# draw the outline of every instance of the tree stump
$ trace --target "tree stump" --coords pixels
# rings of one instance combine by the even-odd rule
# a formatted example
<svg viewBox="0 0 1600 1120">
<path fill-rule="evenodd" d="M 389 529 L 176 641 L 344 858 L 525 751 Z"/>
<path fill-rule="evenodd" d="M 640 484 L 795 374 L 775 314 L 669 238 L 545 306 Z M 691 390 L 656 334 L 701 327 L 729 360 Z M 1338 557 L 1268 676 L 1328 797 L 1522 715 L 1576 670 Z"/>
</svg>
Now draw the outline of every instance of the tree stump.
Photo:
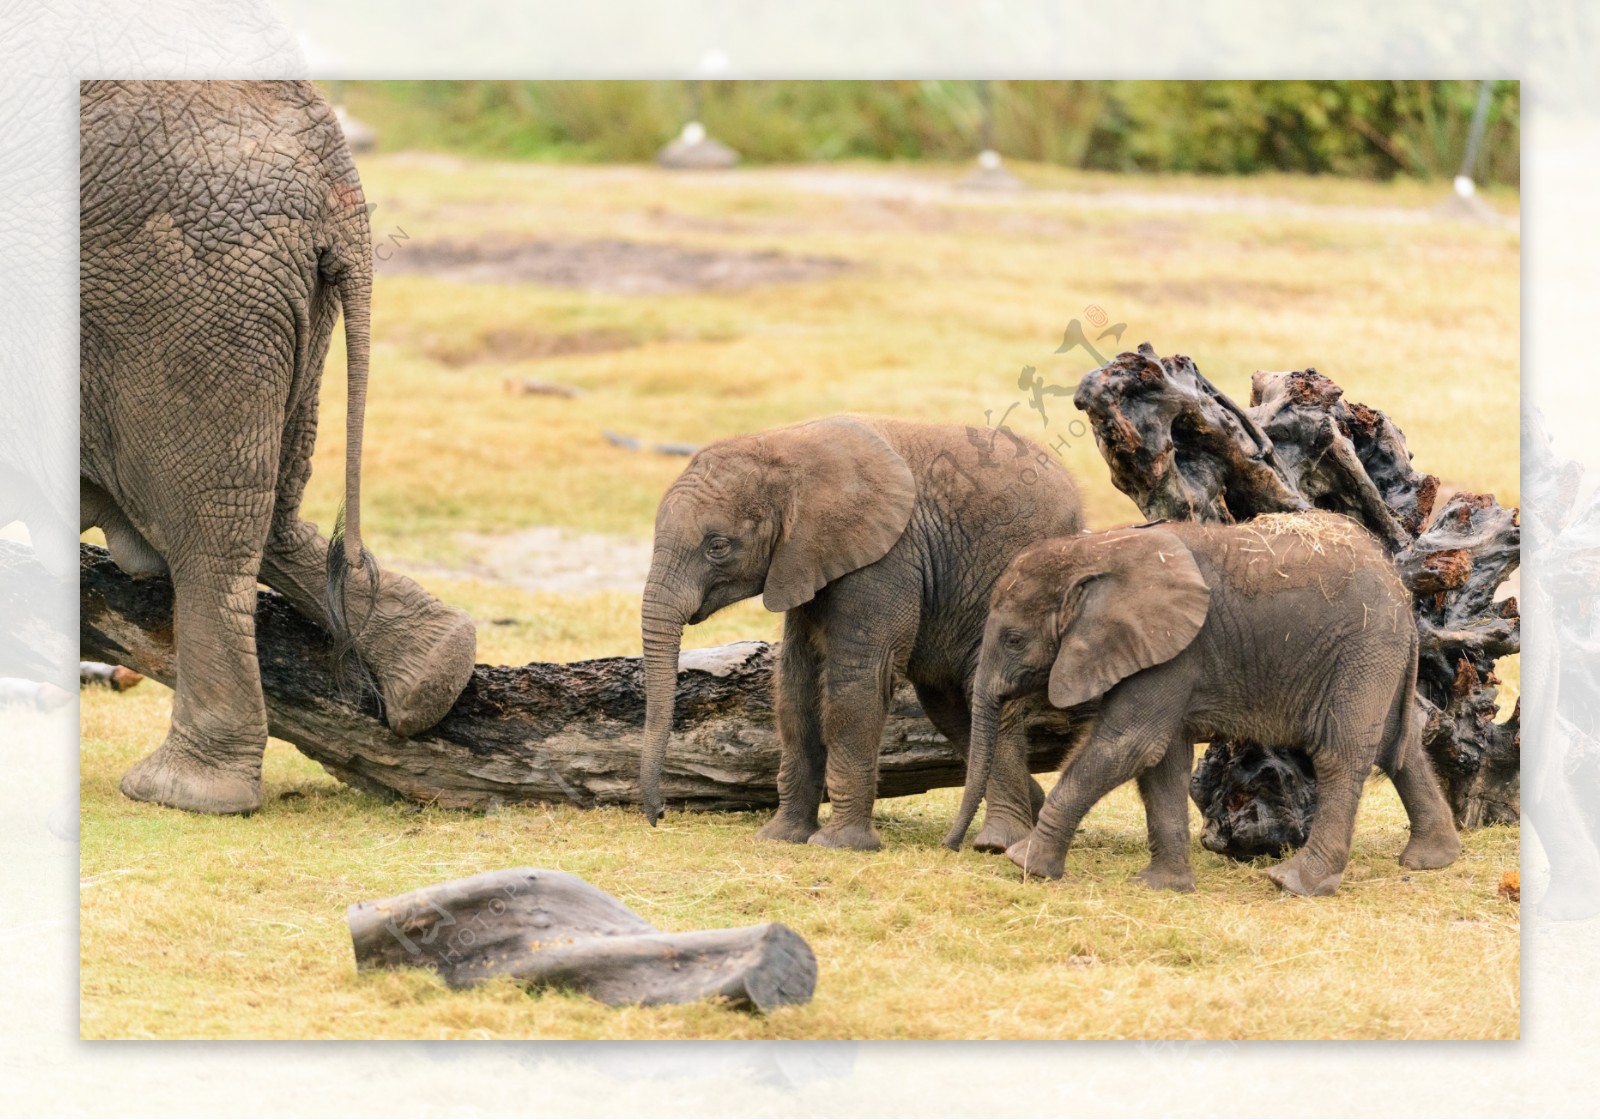
<svg viewBox="0 0 1600 1120">
<path fill-rule="evenodd" d="M 1520 619 L 1515 598 L 1495 603 L 1496 592 L 1520 561 L 1519 511 L 1500 508 L 1491 495 L 1456 494 L 1432 520 L 1439 480 L 1414 470 L 1403 434 L 1382 412 L 1342 399 L 1342 389 L 1314 369 L 1253 375 L 1250 407 L 1241 409 L 1207 380 L 1187 356 L 1161 359 L 1147 342 L 1083 377 L 1073 401 L 1087 415 L 1114 482 L 1148 517 L 1236 522 L 1264 513 L 1319 508 L 1340 512 L 1363 524 L 1387 547 L 1416 602 L 1420 644 L 1418 694 L 1425 713 L 1424 741 L 1461 828 L 1519 819 L 1520 707 L 1506 724 L 1496 724 L 1494 660 L 1520 650 Z M 1304 845 L 1315 800 L 1314 776 L 1300 752 L 1270 745 L 1225 741 L 1210 744 L 1194 776 L 1191 792 L 1206 821 L 1202 842 L 1208 849 L 1243 860 Z"/>
<path fill-rule="evenodd" d="M 342 781 L 367 791 L 450 808 L 483 809 L 506 804 L 635 805 L 645 703 L 641 658 L 615 657 L 568 664 L 537 663 L 516 667 L 478 665 L 458 701 L 438 725 L 408 739 L 393 734 L 370 698 L 344 696 L 335 682 L 329 638 L 274 592 L 258 595 L 257 648 L 270 733 L 291 743 Z M 777 646 L 743 642 L 707 650 L 685 651 L 680 661 L 674 737 L 663 781 L 669 806 L 705 810 L 742 810 L 776 806 L 779 751 L 770 695 Z M 120 571 L 102 549 L 80 544 L 80 656 L 125 666 L 171 687 L 175 681 L 171 583 L 165 578 L 135 581 Z M 894 692 L 880 755 L 878 797 L 896 797 L 964 784 L 965 760 L 927 721 L 910 686 L 901 681 Z M 1078 729 L 1070 716 L 1040 701 L 1023 712 L 1033 771 L 1057 767 Z"/>
<path fill-rule="evenodd" d="M 346 914 L 359 970 L 426 966 L 437 971 L 451 987 L 464 988 L 494 977 L 512 977 L 532 988 L 578 990 L 610 1006 L 678 1004 L 719 997 L 735 1008 L 766 1013 L 778 1007 L 809 1002 L 818 975 L 815 956 L 806 941 L 783 924 L 678 933 L 662 933 L 616 899 L 574 875 L 552 870 L 520 868 L 479 874 L 382 900 L 352 904 Z"/>
</svg>

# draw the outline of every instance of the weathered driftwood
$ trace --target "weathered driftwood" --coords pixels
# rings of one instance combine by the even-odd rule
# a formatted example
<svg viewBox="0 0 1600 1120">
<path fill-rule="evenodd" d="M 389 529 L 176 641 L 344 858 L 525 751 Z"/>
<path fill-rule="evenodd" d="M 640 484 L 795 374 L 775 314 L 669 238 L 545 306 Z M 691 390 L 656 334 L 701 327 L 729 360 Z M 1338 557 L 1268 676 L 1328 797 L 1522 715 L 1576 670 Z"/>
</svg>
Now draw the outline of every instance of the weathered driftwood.
<svg viewBox="0 0 1600 1120">
<path fill-rule="evenodd" d="M 328 638 L 274 593 L 263 591 L 257 602 L 257 645 L 270 730 L 356 788 L 446 807 L 481 808 L 510 803 L 638 804 L 638 759 L 645 704 L 640 658 L 616 657 L 569 664 L 536 663 L 518 667 L 477 666 L 461 698 L 438 725 L 407 740 L 391 733 L 370 699 L 342 697 L 332 674 Z M 673 742 L 663 783 L 670 807 L 733 810 L 775 806 L 779 752 L 769 693 L 775 646 L 746 642 L 682 655 Z M 172 587 L 166 579 L 135 581 L 118 570 L 102 549 L 80 545 L 80 640 L 83 657 L 123 665 L 170 686 L 176 677 L 171 629 Z M 929 725 L 909 686 L 900 684 L 886 725 L 879 771 L 879 797 L 901 796 L 964 783 L 965 767 L 961 754 Z M 1032 769 L 1042 772 L 1058 764 L 1074 732 L 1068 717 L 1041 704 L 1026 715 Z"/>
<path fill-rule="evenodd" d="M 1403 577 L 1416 595 L 1419 633 L 1418 700 L 1425 714 L 1423 740 L 1443 784 L 1458 824 L 1464 827 L 1517 822 L 1520 811 L 1520 699 L 1509 721 L 1496 724 L 1498 680 L 1492 670 L 1497 659 L 1520 651 L 1519 603 L 1514 597 L 1495 602 L 1495 593 L 1521 560 L 1519 511 L 1502 509 L 1489 494 L 1456 494 L 1421 535 L 1395 557 Z"/>
<path fill-rule="evenodd" d="M 1098 447 L 1110 468 L 1112 480 L 1151 519 L 1238 521 L 1262 513 L 1296 511 L 1308 504 L 1290 485 L 1270 441 L 1251 417 L 1215 388 L 1188 358 L 1180 355 L 1162 361 L 1147 342 L 1085 376 L 1074 394 L 1074 406 L 1088 414 Z"/>
<path fill-rule="evenodd" d="M 347 916 L 358 969 L 425 967 L 436 969 L 451 987 L 467 987 L 494 977 L 511 977 L 531 987 L 576 990 L 610 1006 L 676 1004 L 717 997 L 740 1009 L 768 1012 L 778 1007 L 809 1002 L 815 988 L 817 959 L 804 939 L 782 924 L 677 933 L 661 932 L 616 899 L 574 875 L 552 870 L 520 868 L 482 874 L 348 907 Z"/>
<path fill-rule="evenodd" d="M 1394 554 L 1400 574 L 1416 596 L 1421 653 L 1418 690 L 1426 717 L 1425 741 L 1461 827 L 1516 820 L 1519 806 L 1520 708 L 1506 724 L 1496 724 L 1494 659 L 1519 650 L 1519 617 L 1515 599 L 1494 603 L 1495 592 L 1518 564 L 1521 534 L 1517 511 L 1501 509 L 1489 495 L 1457 494 L 1430 524 L 1439 480 L 1415 471 L 1401 431 L 1380 412 L 1342 399 L 1342 389 L 1314 370 L 1254 374 L 1250 407 L 1241 409 L 1212 385 L 1186 356 L 1159 358 L 1147 343 L 1086 375 L 1075 394 L 1075 405 L 1087 413 L 1114 482 L 1150 517 L 1238 522 L 1261 513 L 1317 507 L 1341 512 L 1365 525 Z M 1304 844 L 1316 793 L 1309 767 L 1268 745 L 1226 741 L 1211 744 L 1196 772 L 1191 791 L 1205 818 L 1205 846 L 1244 859 Z"/>
</svg>

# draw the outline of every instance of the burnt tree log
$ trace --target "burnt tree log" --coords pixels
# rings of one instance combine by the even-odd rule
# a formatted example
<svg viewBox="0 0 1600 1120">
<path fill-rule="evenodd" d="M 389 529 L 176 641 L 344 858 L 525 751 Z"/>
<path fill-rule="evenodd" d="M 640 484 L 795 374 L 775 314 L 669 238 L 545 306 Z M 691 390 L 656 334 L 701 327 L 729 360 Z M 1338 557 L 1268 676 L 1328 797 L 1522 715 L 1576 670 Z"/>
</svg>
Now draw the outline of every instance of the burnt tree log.
<svg viewBox="0 0 1600 1120">
<path fill-rule="evenodd" d="M 336 777 L 361 790 L 449 808 L 480 809 L 509 804 L 635 805 L 645 698 L 640 657 L 615 657 L 574 663 L 476 667 L 464 692 L 440 723 L 409 739 L 390 732 L 371 697 L 344 696 L 335 679 L 329 638 L 273 591 L 261 591 L 256 609 L 257 648 L 271 734 L 292 744 Z M 771 703 L 771 678 L 777 647 L 757 641 L 683 653 L 680 663 L 673 746 L 663 781 L 669 806 L 705 810 L 740 810 L 776 806 L 779 750 Z M 103 549 L 80 544 L 80 656 L 118 664 L 172 687 L 177 667 L 172 632 L 173 587 L 165 578 L 135 581 L 120 571 Z M 895 690 L 880 757 L 878 797 L 896 797 L 964 784 L 965 760 L 927 721 L 910 686 L 901 681 Z M 1075 732 L 1071 718 L 1041 703 L 1024 714 L 1034 772 L 1058 766 Z"/>
<path fill-rule="evenodd" d="M 1362 524 L 1386 546 L 1415 599 L 1420 643 L 1418 694 L 1425 716 L 1424 742 L 1461 828 L 1517 820 L 1520 806 L 1520 705 L 1507 723 L 1497 724 L 1495 660 L 1520 650 L 1520 619 L 1515 598 L 1495 602 L 1496 592 L 1520 562 L 1519 511 L 1501 508 L 1490 495 L 1457 494 L 1434 516 L 1439 480 L 1415 470 L 1402 432 L 1382 412 L 1343 399 L 1342 388 L 1314 370 L 1254 374 L 1250 404 L 1243 410 L 1212 385 L 1186 356 L 1159 358 L 1148 342 L 1084 376 L 1073 401 L 1087 415 L 1114 482 L 1148 517 L 1236 522 L 1264 513 L 1316 507 L 1342 513 Z M 1208 745 L 1190 790 L 1206 822 L 1201 842 L 1209 849 L 1244 860 L 1304 845 L 1315 803 L 1315 779 L 1300 752 L 1258 743 L 1221 741 Z"/>
<path fill-rule="evenodd" d="M 452 987 L 465 988 L 495 977 L 511 977 L 534 989 L 576 990 L 611 1006 L 677 1004 L 716 998 L 737 1009 L 763 1012 L 810 1001 L 815 986 L 818 963 L 805 940 L 781 923 L 671 934 L 658 930 L 615 898 L 570 873 L 534 868 L 517 868 L 451 881 L 387 899 L 351 904 L 346 913 L 358 969 L 432 967 Z"/>
</svg>

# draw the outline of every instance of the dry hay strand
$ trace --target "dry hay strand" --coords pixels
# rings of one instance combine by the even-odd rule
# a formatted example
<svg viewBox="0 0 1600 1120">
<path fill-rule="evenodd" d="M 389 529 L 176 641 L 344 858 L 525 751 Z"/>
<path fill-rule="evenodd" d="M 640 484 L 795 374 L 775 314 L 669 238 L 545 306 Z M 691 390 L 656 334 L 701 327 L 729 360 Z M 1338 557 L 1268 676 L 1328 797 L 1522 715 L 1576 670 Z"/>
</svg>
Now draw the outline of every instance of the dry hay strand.
<svg viewBox="0 0 1600 1120">
<path fill-rule="evenodd" d="M 1273 593 L 1299 587 L 1316 587 L 1326 601 L 1331 602 L 1342 593 L 1356 574 L 1358 551 L 1365 544 L 1377 545 L 1376 539 L 1359 522 L 1334 512 L 1315 510 L 1261 514 L 1237 526 L 1262 546 L 1256 549 L 1241 541 L 1231 546 L 1248 555 L 1241 587 L 1247 594 Z M 1321 557 L 1336 549 L 1344 549 L 1350 562 L 1331 579 L 1325 565 L 1309 565 L 1306 553 Z M 1296 547 L 1305 549 L 1297 557 Z"/>
<path fill-rule="evenodd" d="M 1298 512 L 1286 512 L 1261 514 L 1244 523 L 1270 551 L 1272 538 L 1293 537 L 1317 555 L 1323 555 L 1331 547 L 1342 546 L 1353 551 L 1361 540 L 1375 540 L 1367 530 L 1354 520 L 1339 514 L 1318 510 Z"/>
</svg>

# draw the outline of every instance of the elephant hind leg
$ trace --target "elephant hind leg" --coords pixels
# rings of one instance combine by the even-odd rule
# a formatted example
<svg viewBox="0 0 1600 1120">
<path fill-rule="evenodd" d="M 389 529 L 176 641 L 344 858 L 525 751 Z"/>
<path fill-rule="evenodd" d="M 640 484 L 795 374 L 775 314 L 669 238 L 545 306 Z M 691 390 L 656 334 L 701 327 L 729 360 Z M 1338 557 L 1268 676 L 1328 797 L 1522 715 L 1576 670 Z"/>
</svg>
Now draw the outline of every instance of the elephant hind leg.
<svg viewBox="0 0 1600 1120">
<path fill-rule="evenodd" d="M 1317 782 L 1317 804 L 1307 844 L 1287 860 L 1266 870 L 1265 875 L 1283 889 L 1301 896 L 1325 896 L 1336 892 L 1348 863 L 1359 801 L 1365 780 L 1372 767 L 1372 752 L 1358 752 L 1324 746 L 1313 754 L 1313 761 Z"/>
<path fill-rule="evenodd" d="M 1409 869 L 1436 869 L 1450 866 L 1460 854 L 1461 844 L 1450 809 L 1424 750 L 1418 745 L 1406 752 L 1405 764 L 1389 774 L 1402 801 L 1410 823 L 1410 839 L 1400 857 L 1400 864 Z"/>
<path fill-rule="evenodd" d="M 121 791 L 130 798 L 197 812 L 225 814 L 250 812 L 261 806 L 261 765 L 268 732 L 255 646 L 254 616 L 258 557 L 207 557 L 175 565 L 174 637 L 177 648 L 177 678 L 171 727 L 161 747 L 130 769 L 121 782 Z"/>
<path fill-rule="evenodd" d="M 1161 760 L 1138 776 L 1138 786 L 1147 817 L 1147 833 L 1151 856 L 1149 865 L 1136 876 L 1149 887 L 1184 892 L 1195 890 L 1195 881 L 1190 862 L 1190 837 L 1188 807 L 1188 791 L 1193 769 L 1194 746 L 1185 735 L 1175 738 Z"/>
</svg>

